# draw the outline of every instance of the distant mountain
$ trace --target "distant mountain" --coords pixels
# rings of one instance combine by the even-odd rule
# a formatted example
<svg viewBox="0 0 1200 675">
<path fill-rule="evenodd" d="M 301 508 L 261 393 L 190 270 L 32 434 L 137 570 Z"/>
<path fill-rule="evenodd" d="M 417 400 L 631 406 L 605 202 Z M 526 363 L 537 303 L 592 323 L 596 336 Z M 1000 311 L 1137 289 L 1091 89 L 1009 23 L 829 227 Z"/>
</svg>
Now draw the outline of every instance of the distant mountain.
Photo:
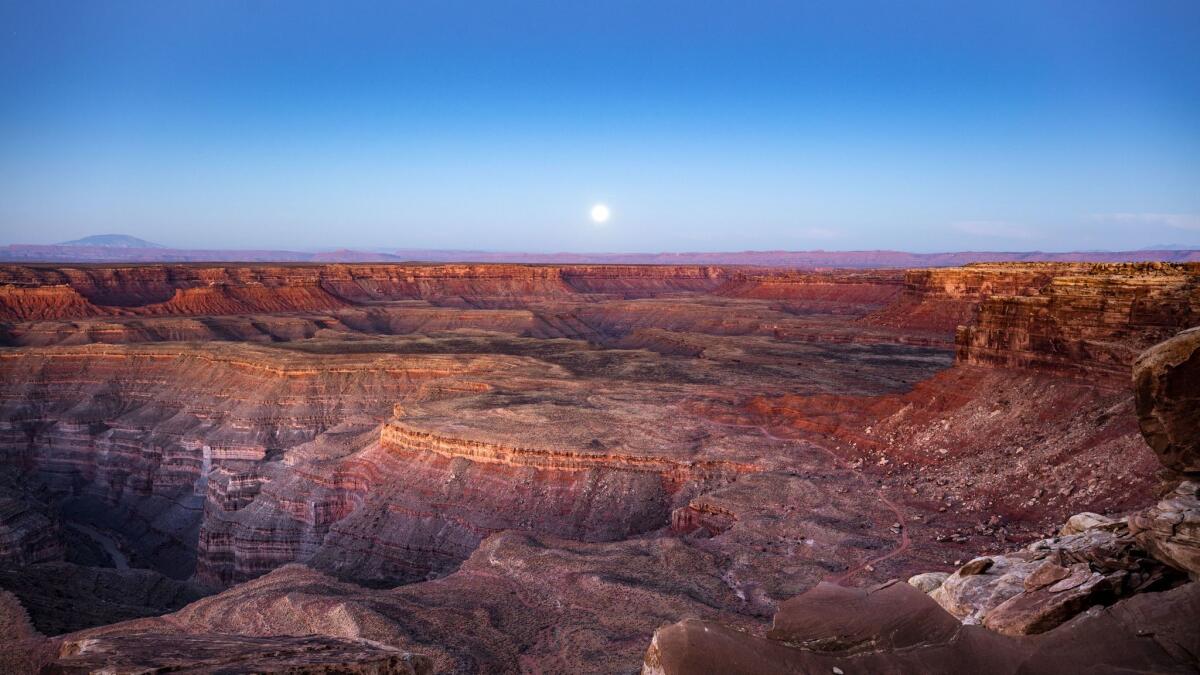
<svg viewBox="0 0 1200 675">
<path fill-rule="evenodd" d="M 1162 251 L 1165 250 L 1177 251 L 1182 250 L 1192 250 L 1197 248 L 1197 245 L 1170 244 L 1160 244 L 1159 245 L 1149 246 L 1139 250 L 1147 251 L 1156 250 Z"/>
<path fill-rule="evenodd" d="M 101 234 L 89 236 L 74 240 L 59 243 L 58 246 L 100 247 L 109 248 L 128 248 L 151 249 L 161 249 L 165 246 L 127 235 L 117 234 Z"/>
</svg>

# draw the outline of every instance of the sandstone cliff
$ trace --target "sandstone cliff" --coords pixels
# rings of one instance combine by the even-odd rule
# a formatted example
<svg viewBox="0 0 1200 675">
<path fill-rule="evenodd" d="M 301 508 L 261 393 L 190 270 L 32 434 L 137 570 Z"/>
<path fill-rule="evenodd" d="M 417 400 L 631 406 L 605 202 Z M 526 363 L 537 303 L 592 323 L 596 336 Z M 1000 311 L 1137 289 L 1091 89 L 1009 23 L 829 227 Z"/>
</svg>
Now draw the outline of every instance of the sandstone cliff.
<svg viewBox="0 0 1200 675">
<path fill-rule="evenodd" d="M 1124 378 L 1137 353 L 1185 327 L 1200 323 L 1200 265 L 1146 264 L 1126 265 L 1094 265 L 1076 268 L 1065 274 L 1053 276 L 1036 294 L 1018 295 L 992 294 L 980 304 L 977 322 L 960 330 L 957 340 L 959 361 L 965 363 L 1025 367 L 1079 374 Z"/>
<path fill-rule="evenodd" d="M 227 265 L 149 265 L 122 267 L 88 267 L 0 266 L 0 320 L 67 319 L 104 315 L 206 315 L 313 311 L 386 300 L 435 300 L 445 304 L 500 307 L 531 299 L 545 300 L 600 294 L 622 297 L 640 297 L 666 291 L 708 291 L 718 286 L 729 273 L 719 267 L 459 265 L 302 265 L 280 266 Z"/>
</svg>

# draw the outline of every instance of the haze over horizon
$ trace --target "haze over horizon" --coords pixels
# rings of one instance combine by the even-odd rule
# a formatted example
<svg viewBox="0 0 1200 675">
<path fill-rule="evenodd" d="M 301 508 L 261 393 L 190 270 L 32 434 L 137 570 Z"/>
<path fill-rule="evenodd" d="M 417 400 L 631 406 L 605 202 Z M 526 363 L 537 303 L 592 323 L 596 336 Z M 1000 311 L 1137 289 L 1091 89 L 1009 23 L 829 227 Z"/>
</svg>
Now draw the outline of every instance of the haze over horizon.
<svg viewBox="0 0 1200 675">
<path fill-rule="evenodd" d="M 919 251 L 900 249 L 843 249 L 815 247 L 810 249 L 757 249 L 723 250 L 595 251 L 447 248 L 424 248 L 399 246 L 356 249 L 337 245 L 307 248 L 280 246 L 250 249 L 228 248 L 178 248 L 119 233 L 103 233 L 82 237 L 78 239 L 44 244 L 30 244 L 23 242 L 11 242 L 8 247 L 17 251 L 35 252 L 46 248 L 55 249 L 61 246 L 64 252 L 82 247 L 89 249 L 112 249 L 114 257 L 100 259 L 118 262 L 124 260 L 119 253 L 127 249 L 160 250 L 171 252 L 208 251 L 218 253 L 228 253 L 262 251 L 267 252 L 307 254 L 335 254 L 342 252 L 349 254 L 397 254 L 422 252 L 443 254 L 431 259 L 442 261 L 458 260 L 469 261 L 466 257 L 454 258 L 451 254 L 485 254 L 488 260 L 501 260 L 493 256 L 513 255 L 519 257 L 531 256 L 551 260 L 560 255 L 565 261 L 575 257 L 603 259 L 609 256 L 616 258 L 624 256 L 700 256 L 726 254 L 730 256 L 762 254 L 789 253 L 803 254 L 807 253 L 852 254 L 870 252 L 912 254 L 918 256 L 959 253 L 1003 254 L 1008 253 L 1044 253 L 1049 254 L 1072 253 L 1135 253 L 1139 251 L 1200 251 L 1200 243 L 1194 246 L 1162 243 L 1124 251 L 1101 249 L 1046 251 L 1031 249 L 984 249 L 956 251 L 942 250 Z M 0 252 L 0 260 L 6 259 L 5 253 Z M 61 260 L 71 260 L 69 255 Z"/>
<path fill-rule="evenodd" d="M 1200 5 L 1186 2 L 950 4 L 850 3 L 838 9 L 770 3 L 737 13 L 710 3 L 517 4 L 503 8 L 466 3 L 407 3 L 403 8 L 367 3 L 96 3 L 72 5 L 51 2 L 0 6 L 0 148 L 0 243 L 47 244 L 115 231 L 181 249 L 449 249 L 583 253 L 752 250 L 1057 251 L 1200 245 Z M 598 203 L 611 207 L 611 219 L 595 224 L 588 213 Z"/>
</svg>

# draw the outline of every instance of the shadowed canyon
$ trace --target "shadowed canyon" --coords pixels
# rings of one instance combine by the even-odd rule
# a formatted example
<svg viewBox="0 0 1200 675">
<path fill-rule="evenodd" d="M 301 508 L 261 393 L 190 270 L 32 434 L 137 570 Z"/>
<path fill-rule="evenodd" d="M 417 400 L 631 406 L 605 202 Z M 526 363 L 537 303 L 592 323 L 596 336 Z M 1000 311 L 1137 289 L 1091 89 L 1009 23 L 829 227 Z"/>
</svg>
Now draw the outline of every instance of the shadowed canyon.
<svg viewBox="0 0 1200 675">
<path fill-rule="evenodd" d="M 322 264 L 0 264 L 0 585 L 1 669 L 12 672 L 452 672 L 1068 672 L 1086 662 L 1164 672 L 1194 672 L 1199 662 L 1200 505 L 1196 496 L 1200 351 L 1200 263 L 1019 262 L 941 268 L 800 270 L 713 265 Z M 1155 640 L 1131 637 L 1136 622 L 1155 627 Z"/>
</svg>

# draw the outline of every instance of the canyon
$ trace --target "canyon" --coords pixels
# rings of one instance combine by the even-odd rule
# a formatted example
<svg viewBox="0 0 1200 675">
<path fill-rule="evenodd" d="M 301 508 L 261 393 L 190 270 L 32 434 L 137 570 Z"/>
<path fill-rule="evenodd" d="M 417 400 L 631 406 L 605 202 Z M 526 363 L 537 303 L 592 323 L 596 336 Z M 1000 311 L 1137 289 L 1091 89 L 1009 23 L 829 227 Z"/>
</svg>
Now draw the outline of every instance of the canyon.
<svg viewBox="0 0 1200 675">
<path fill-rule="evenodd" d="M 0 264 L 0 620 L 9 629 L 0 667 L 11 672 L 86 672 L 115 662 L 132 672 L 178 666 L 187 653 L 209 671 L 286 667 L 304 672 L 706 672 L 699 665 L 750 649 L 795 673 L 816 663 L 828 673 L 845 655 L 794 656 L 795 645 L 814 639 L 812 606 L 888 607 L 957 642 L 961 619 L 983 616 L 968 591 L 1001 569 L 1032 571 L 1051 551 L 1069 576 L 1088 563 L 1119 589 L 1105 612 L 1194 607 L 1195 532 L 1169 525 L 1195 518 L 1189 398 L 1177 392 L 1197 383 L 1182 346 L 1147 361 L 1145 351 L 1200 323 L 1200 262 L 997 262 L 934 268 L 816 270 L 705 264 Z M 1065 631 L 1100 633 L 1072 624 L 1021 623 L 1029 615 L 1000 612 L 991 620 L 1011 633 L 966 625 L 982 653 L 1015 654 L 995 663 L 1018 663 Z M 887 582 L 935 572 L 946 604 L 970 609 L 947 620 L 908 584 Z M 1093 513 L 1107 529 L 1086 528 L 1045 544 L 1074 513 Z M 872 647 L 872 669 L 919 669 Z M 1126 576 L 1078 552 L 1106 547 Z M 880 632 L 828 615 L 823 629 Z M 988 555 L 993 573 L 963 574 L 964 564 Z M 1055 620 L 1080 614 L 1097 603 L 1079 601 Z"/>
</svg>

